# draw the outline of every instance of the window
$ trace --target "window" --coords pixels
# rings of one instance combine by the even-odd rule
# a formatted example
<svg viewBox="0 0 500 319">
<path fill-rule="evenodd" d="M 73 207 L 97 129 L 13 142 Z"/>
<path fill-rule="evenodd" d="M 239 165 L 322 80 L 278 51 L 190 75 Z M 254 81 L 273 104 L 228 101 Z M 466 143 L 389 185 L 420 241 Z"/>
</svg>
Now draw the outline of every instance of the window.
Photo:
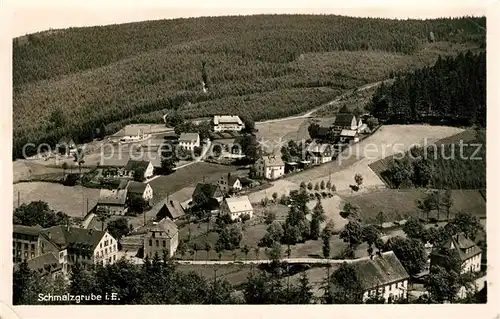
<svg viewBox="0 0 500 319">
<path fill-rule="evenodd" d="M 167 241 L 163 240 L 163 247 L 166 247 L 166 242 Z"/>
<path fill-rule="evenodd" d="M 105 254 L 108 254 L 108 250 L 109 249 L 105 248 Z"/>
<path fill-rule="evenodd" d="M 26 242 L 24 245 L 24 249 L 27 250 L 28 249 L 28 245 Z"/>
<path fill-rule="evenodd" d="M 102 241 L 99 246 L 99 248 L 102 248 Z"/>
<path fill-rule="evenodd" d="M 113 255 L 113 261 L 117 260 L 116 259 L 116 255 Z"/>
<path fill-rule="evenodd" d="M 27 258 L 28 257 L 28 253 L 26 250 L 24 253 L 24 257 Z"/>
<path fill-rule="evenodd" d="M 63 256 L 63 252 L 60 252 L 59 254 L 59 258 L 62 258 Z"/>
<path fill-rule="evenodd" d="M 160 246 L 159 245 L 159 240 L 156 240 L 156 247 Z"/>
<path fill-rule="evenodd" d="M 31 244 L 31 249 L 34 250 L 35 250 L 35 244 Z"/>
<path fill-rule="evenodd" d="M 152 240 L 150 238 L 149 242 L 149 246 L 152 246 Z"/>
<path fill-rule="evenodd" d="M 152 237 L 155 238 L 155 232 L 152 232 Z"/>
</svg>

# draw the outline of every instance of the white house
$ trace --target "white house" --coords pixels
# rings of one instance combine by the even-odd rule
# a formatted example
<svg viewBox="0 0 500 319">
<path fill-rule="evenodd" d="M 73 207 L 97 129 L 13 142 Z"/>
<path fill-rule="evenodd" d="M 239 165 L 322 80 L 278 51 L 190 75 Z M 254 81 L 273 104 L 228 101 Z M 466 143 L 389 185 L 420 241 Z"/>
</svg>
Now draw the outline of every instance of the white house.
<svg viewBox="0 0 500 319">
<path fill-rule="evenodd" d="M 319 144 L 314 142 L 309 145 L 307 149 L 308 151 L 308 160 L 314 165 L 326 163 L 332 161 L 334 153 L 334 150 L 331 144 Z"/>
<path fill-rule="evenodd" d="M 223 174 L 218 181 L 219 188 L 224 192 L 235 191 L 239 191 L 243 188 L 242 187 L 240 179 L 236 176 L 230 173 L 226 174 Z"/>
<path fill-rule="evenodd" d="M 144 183 L 133 181 L 126 180 L 122 180 L 118 188 L 119 190 L 126 189 L 128 194 L 128 195 L 133 194 L 137 194 L 141 196 L 145 201 L 150 201 L 153 197 L 153 190 L 149 183 Z"/>
<path fill-rule="evenodd" d="M 214 122 L 214 132 L 235 131 L 240 131 L 244 128 L 244 124 L 241 119 L 237 116 L 214 116 L 213 122 Z"/>
<path fill-rule="evenodd" d="M 154 168 L 153 164 L 149 161 L 137 160 L 129 160 L 125 166 L 123 170 L 123 175 L 126 176 L 134 178 L 133 177 L 136 170 L 140 170 L 144 172 L 143 174 L 144 179 L 147 179 L 153 176 L 154 172 Z"/>
<path fill-rule="evenodd" d="M 387 304 L 399 299 L 407 299 L 408 282 L 410 277 L 401 263 L 392 250 L 387 252 L 377 253 L 371 256 L 354 260 L 351 263 L 354 267 L 362 285 L 364 291 L 363 300 L 364 302 L 371 297 L 378 296 L 383 298 Z"/>
<path fill-rule="evenodd" d="M 179 146 L 180 148 L 188 150 L 192 150 L 196 147 L 200 147 L 200 138 L 198 133 L 181 133 L 179 139 L 178 138 Z"/>
<path fill-rule="evenodd" d="M 230 216 L 232 220 L 235 220 L 242 217 L 242 216 L 247 215 L 251 218 L 253 217 L 253 208 L 249 200 L 248 196 L 242 196 L 240 197 L 230 197 L 225 199 L 221 205 L 220 212 L 221 215 L 226 215 L 226 214 Z"/>
<path fill-rule="evenodd" d="M 131 125 L 133 126 L 129 126 L 125 127 L 124 132 L 120 140 L 121 143 L 128 143 L 137 142 L 145 139 L 151 136 L 150 132 L 149 134 L 145 133 L 143 128 L 136 126 Z"/>
<path fill-rule="evenodd" d="M 340 133 L 340 141 L 346 143 L 352 141 L 355 143 L 359 142 L 359 134 L 357 130 L 342 129 L 342 130 Z"/>
<path fill-rule="evenodd" d="M 455 250 L 458 254 L 462 262 L 462 273 L 473 272 L 479 272 L 481 269 L 481 262 L 482 250 L 474 242 L 469 239 L 462 233 L 450 237 L 448 240 L 446 240 L 442 246 L 435 249 L 431 254 L 431 265 L 438 265 L 442 262 L 447 258 L 441 254 L 441 249 L 450 249 Z"/>
<path fill-rule="evenodd" d="M 172 257 L 175 253 L 177 249 L 179 241 L 179 234 L 177 225 L 173 221 L 167 217 L 162 219 L 162 220 L 149 229 L 147 233 L 144 237 L 144 255 L 153 258 L 157 253 L 159 258 L 163 258 L 163 254 L 165 251 L 168 257 Z"/>
<path fill-rule="evenodd" d="M 254 166 L 255 168 L 255 172 L 258 177 L 262 177 L 267 179 L 271 179 L 271 180 L 279 178 L 285 174 L 285 165 L 281 158 L 275 155 L 271 155 L 269 156 L 265 156 L 258 159 Z"/>
</svg>

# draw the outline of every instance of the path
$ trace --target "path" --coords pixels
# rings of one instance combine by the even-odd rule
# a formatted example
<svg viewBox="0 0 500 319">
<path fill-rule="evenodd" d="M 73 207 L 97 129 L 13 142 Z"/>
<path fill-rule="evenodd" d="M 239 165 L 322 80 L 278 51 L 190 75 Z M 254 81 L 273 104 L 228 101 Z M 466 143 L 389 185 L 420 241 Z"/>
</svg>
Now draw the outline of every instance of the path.
<svg viewBox="0 0 500 319">
<path fill-rule="evenodd" d="M 309 118 L 312 117 L 315 112 L 324 107 L 329 106 L 340 101 L 343 98 L 347 96 L 353 92 L 351 90 L 347 92 L 338 96 L 333 100 L 326 103 L 311 110 L 304 114 L 300 115 L 281 118 L 257 122 L 255 124 L 273 123 L 297 119 Z M 380 81 L 367 84 L 358 88 L 357 87 L 357 91 L 363 91 L 374 87 L 379 85 L 384 82 L 390 81 L 391 79 L 388 80 Z"/>
</svg>

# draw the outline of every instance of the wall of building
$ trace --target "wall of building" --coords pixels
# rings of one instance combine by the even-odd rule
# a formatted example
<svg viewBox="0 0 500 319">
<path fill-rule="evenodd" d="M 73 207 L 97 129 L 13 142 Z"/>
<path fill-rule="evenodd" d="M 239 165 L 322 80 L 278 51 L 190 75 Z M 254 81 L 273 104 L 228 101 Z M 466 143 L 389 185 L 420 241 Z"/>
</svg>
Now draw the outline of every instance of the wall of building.
<svg viewBox="0 0 500 319">
<path fill-rule="evenodd" d="M 116 262 L 117 260 L 118 247 L 117 246 L 117 240 L 112 237 L 109 233 L 106 233 L 101 240 L 94 250 L 93 256 L 95 262 L 101 262 L 106 265 L 107 264 L 111 264 Z"/>
<path fill-rule="evenodd" d="M 378 289 L 379 295 L 384 298 L 386 303 L 388 303 L 391 296 L 392 296 L 391 300 L 400 299 L 407 299 L 408 280 L 398 282 L 394 283 L 366 291 L 363 296 L 364 303 L 370 296 L 376 295 Z"/>
<path fill-rule="evenodd" d="M 463 264 L 462 273 L 471 272 L 479 272 L 481 268 L 481 254 L 479 254 L 475 256 L 466 260 Z"/>
<path fill-rule="evenodd" d="M 13 233 L 13 262 L 15 263 L 34 258 L 38 256 L 38 236 L 31 235 L 18 233 Z"/>
<path fill-rule="evenodd" d="M 243 128 L 243 126 L 238 124 L 219 124 L 214 126 L 214 130 L 215 132 L 232 131 L 241 131 Z"/>
<path fill-rule="evenodd" d="M 276 179 L 284 175 L 284 166 L 275 166 L 271 167 L 266 167 L 265 170 L 265 178 L 270 179 Z"/>
<path fill-rule="evenodd" d="M 145 256 L 148 256 L 152 259 L 157 252 L 160 259 L 163 258 L 163 251 L 166 250 L 169 257 L 171 257 L 174 255 L 178 245 L 178 232 L 171 238 L 168 237 L 165 232 L 155 232 L 155 236 L 153 237 L 150 231 L 144 239 L 144 252 Z"/>
</svg>

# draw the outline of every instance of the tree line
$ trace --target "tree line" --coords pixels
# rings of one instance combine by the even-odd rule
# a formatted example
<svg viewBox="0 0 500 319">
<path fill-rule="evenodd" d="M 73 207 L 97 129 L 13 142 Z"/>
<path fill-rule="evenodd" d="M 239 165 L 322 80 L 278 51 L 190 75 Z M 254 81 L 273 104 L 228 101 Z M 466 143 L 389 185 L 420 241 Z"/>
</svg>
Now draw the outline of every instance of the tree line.
<svg viewBox="0 0 500 319">
<path fill-rule="evenodd" d="M 449 124 L 468 126 L 476 124 L 485 128 L 486 122 L 486 52 L 474 54 L 469 51 L 465 54 L 461 53 L 454 57 L 438 58 L 433 67 L 427 67 L 399 77 L 390 85 L 381 85 L 375 93 L 369 106 L 374 116 L 386 123 L 416 123 Z"/>
</svg>

